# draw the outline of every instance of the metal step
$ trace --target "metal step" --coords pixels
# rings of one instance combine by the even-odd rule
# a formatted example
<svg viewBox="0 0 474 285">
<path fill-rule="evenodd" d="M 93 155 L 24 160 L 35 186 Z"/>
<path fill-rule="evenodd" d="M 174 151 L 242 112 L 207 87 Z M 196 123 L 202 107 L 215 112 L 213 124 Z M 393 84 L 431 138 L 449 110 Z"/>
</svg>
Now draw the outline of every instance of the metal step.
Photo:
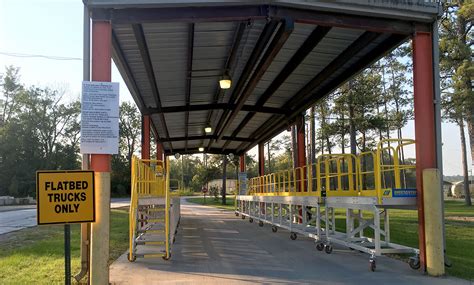
<svg viewBox="0 0 474 285">
<path fill-rule="evenodd" d="M 137 240 L 134 242 L 138 245 L 164 245 L 165 243 L 165 241 L 151 240 Z"/>
<path fill-rule="evenodd" d="M 165 197 L 142 197 L 138 199 L 138 206 L 142 206 L 157 205 L 165 205 L 166 200 Z"/>
<path fill-rule="evenodd" d="M 163 233 L 166 231 L 163 229 L 139 229 L 141 230 L 137 230 L 137 233 Z"/>
<path fill-rule="evenodd" d="M 165 222 L 165 218 L 145 218 L 143 219 L 137 219 L 138 222 L 143 222 L 154 223 Z"/>
<path fill-rule="evenodd" d="M 164 253 L 159 253 L 143 254 L 136 254 L 134 255 L 138 258 L 161 258 L 166 256 L 166 253 L 162 252 Z"/>
</svg>

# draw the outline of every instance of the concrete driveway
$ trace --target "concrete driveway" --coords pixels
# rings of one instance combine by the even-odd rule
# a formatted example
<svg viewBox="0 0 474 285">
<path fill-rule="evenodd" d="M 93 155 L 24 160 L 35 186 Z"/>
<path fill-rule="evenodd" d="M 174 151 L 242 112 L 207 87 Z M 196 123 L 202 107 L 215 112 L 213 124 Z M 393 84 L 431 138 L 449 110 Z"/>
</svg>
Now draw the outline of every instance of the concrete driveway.
<svg viewBox="0 0 474 285">
<path fill-rule="evenodd" d="M 181 212 L 181 223 L 172 252 L 171 260 L 165 261 L 160 258 L 152 259 L 138 259 L 133 263 L 128 262 L 126 253 L 110 266 L 110 280 L 112 284 L 405 284 L 470 284 L 470 282 L 454 278 L 431 278 L 409 268 L 407 263 L 385 257 L 377 258 L 377 268 L 375 272 L 369 271 L 368 255 L 337 248 L 330 254 L 317 251 L 312 240 L 298 237 L 295 241 L 290 240 L 288 231 L 280 230 L 276 233 L 272 233 L 270 226 L 259 227 L 256 223 L 250 224 L 247 219 L 242 220 L 231 212 L 217 209 L 212 207 L 192 204 L 182 201 Z"/>
</svg>

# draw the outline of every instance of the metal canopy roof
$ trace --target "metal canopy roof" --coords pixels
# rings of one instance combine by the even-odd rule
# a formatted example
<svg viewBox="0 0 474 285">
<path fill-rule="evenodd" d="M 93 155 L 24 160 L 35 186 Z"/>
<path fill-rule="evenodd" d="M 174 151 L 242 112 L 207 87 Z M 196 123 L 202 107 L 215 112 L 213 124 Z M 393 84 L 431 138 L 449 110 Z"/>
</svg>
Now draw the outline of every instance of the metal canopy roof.
<svg viewBox="0 0 474 285">
<path fill-rule="evenodd" d="M 259 143 L 265 142 L 292 124 L 301 113 L 364 68 L 403 42 L 416 31 L 431 31 L 431 24 L 440 12 L 438 3 L 419 1 L 372 1 L 368 0 L 348 1 L 236 1 L 198 0 L 176 1 L 142 0 L 91 0 L 86 3 L 94 20 L 111 20 L 113 32 L 113 58 L 142 114 L 151 114 L 153 130 L 162 143 L 166 154 L 179 153 L 195 153 L 202 146 L 210 153 L 229 153 L 240 154 Z M 220 89 L 218 81 L 227 70 L 232 78 L 232 87 L 227 90 Z M 204 127 L 211 124 L 213 133 L 205 134 Z"/>
</svg>

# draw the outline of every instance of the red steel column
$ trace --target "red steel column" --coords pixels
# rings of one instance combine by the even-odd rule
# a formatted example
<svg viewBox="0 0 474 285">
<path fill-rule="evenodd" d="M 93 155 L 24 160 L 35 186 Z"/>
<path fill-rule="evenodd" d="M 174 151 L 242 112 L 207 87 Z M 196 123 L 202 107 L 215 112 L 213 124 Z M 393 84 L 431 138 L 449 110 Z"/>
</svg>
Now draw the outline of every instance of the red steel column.
<svg viewBox="0 0 474 285">
<path fill-rule="evenodd" d="M 161 143 L 157 140 L 156 141 L 156 159 L 162 161 L 163 161 L 163 148 Z"/>
<path fill-rule="evenodd" d="M 263 176 L 265 173 L 265 165 L 264 148 L 264 143 L 260 143 L 258 146 L 258 152 L 259 176 Z"/>
<path fill-rule="evenodd" d="M 431 33 L 427 32 L 417 32 L 413 38 L 413 65 L 414 99 L 415 129 L 416 149 L 416 167 L 417 199 L 419 226 L 419 242 L 421 267 L 424 272 L 426 269 L 426 251 L 425 230 L 424 215 L 422 170 L 429 168 L 436 168 L 436 149 L 434 101 L 433 76 L 432 39 Z M 427 191 L 434 191 L 438 189 L 427 189 Z"/>
<path fill-rule="evenodd" d="M 297 167 L 302 167 L 306 166 L 306 156 L 305 135 L 305 125 L 304 116 L 298 117 L 298 121 L 296 125 L 297 129 L 297 164 L 296 162 Z M 297 177 L 301 180 L 300 193 L 302 188 L 305 193 L 307 190 L 304 181 L 305 175 L 304 173 L 302 178 L 298 177 L 301 176 L 300 172 L 298 171 Z"/>
<path fill-rule="evenodd" d="M 245 172 L 246 170 L 245 157 L 245 153 L 240 156 L 239 164 L 240 168 L 240 172 Z"/>
<path fill-rule="evenodd" d="M 142 138 L 141 143 L 142 141 L 141 151 L 141 155 L 142 159 L 150 159 L 150 116 L 148 115 L 143 115 L 142 118 Z"/>
<path fill-rule="evenodd" d="M 91 224 L 91 237 L 90 284 L 109 284 L 109 271 L 108 262 L 109 256 L 110 200 L 110 185 L 111 155 L 107 154 L 91 154 L 90 168 L 95 172 L 96 206 L 96 222 Z M 108 21 L 92 21 L 92 81 L 96 81 L 111 82 L 111 23 Z"/>
</svg>

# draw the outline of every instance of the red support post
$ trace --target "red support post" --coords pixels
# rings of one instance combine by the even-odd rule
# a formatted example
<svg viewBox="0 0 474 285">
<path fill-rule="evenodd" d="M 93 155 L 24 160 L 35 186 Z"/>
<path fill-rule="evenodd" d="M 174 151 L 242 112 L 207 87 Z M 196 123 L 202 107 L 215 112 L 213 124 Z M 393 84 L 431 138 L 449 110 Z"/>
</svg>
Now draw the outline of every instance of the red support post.
<svg viewBox="0 0 474 285">
<path fill-rule="evenodd" d="M 304 116 L 302 115 L 298 120 L 297 125 L 296 123 L 297 131 L 297 162 L 296 164 L 298 168 L 303 169 L 303 177 L 299 177 L 301 176 L 300 172 L 301 170 L 297 172 L 297 176 L 300 181 L 301 181 L 300 186 L 300 192 L 306 192 L 307 188 L 305 182 L 306 175 L 304 167 L 306 166 L 306 157 L 305 134 L 305 125 Z"/>
<path fill-rule="evenodd" d="M 92 81 L 96 81 L 111 82 L 111 24 L 107 21 L 93 21 L 92 28 Z M 92 170 L 100 172 L 111 172 L 111 155 L 107 154 L 91 154 L 90 166 Z"/>
<path fill-rule="evenodd" d="M 263 176 L 265 173 L 265 165 L 264 148 L 264 143 L 260 143 L 258 146 L 258 154 L 259 172 L 259 176 Z"/>
<path fill-rule="evenodd" d="M 150 159 L 150 116 L 148 115 L 143 115 L 142 118 L 142 141 L 141 139 L 142 144 L 141 149 L 141 153 L 142 159 Z"/>
<path fill-rule="evenodd" d="M 156 159 L 162 161 L 164 161 L 163 156 L 163 147 L 161 143 L 157 140 L 156 141 Z"/>
<path fill-rule="evenodd" d="M 96 203 L 96 221 L 91 224 L 90 265 L 90 284 L 109 284 L 109 269 L 108 265 L 109 255 L 110 203 L 111 186 L 110 182 L 111 158 L 111 154 L 91 154 L 90 163 L 90 168 L 94 171 Z M 111 55 L 112 47 L 111 43 L 112 35 L 112 29 L 110 21 L 92 21 L 92 81 L 111 82 Z"/>
<path fill-rule="evenodd" d="M 245 153 L 240 156 L 239 164 L 240 168 L 240 172 L 245 172 L 246 170 L 245 157 Z"/>
<path fill-rule="evenodd" d="M 416 32 L 413 38 L 413 71 L 414 93 L 415 134 L 416 144 L 416 172 L 418 219 L 419 221 L 419 238 L 420 260 L 422 270 L 426 271 L 426 247 L 423 197 L 423 188 L 422 173 L 424 169 L 431 168 L 436 168 L 436 147 L 435 124 L 434 84 L 433 79 L 432 35 L 430 32 Z M 435 191 L 438 189 L 427 189 L 427 191 Z"/>
</svg>

